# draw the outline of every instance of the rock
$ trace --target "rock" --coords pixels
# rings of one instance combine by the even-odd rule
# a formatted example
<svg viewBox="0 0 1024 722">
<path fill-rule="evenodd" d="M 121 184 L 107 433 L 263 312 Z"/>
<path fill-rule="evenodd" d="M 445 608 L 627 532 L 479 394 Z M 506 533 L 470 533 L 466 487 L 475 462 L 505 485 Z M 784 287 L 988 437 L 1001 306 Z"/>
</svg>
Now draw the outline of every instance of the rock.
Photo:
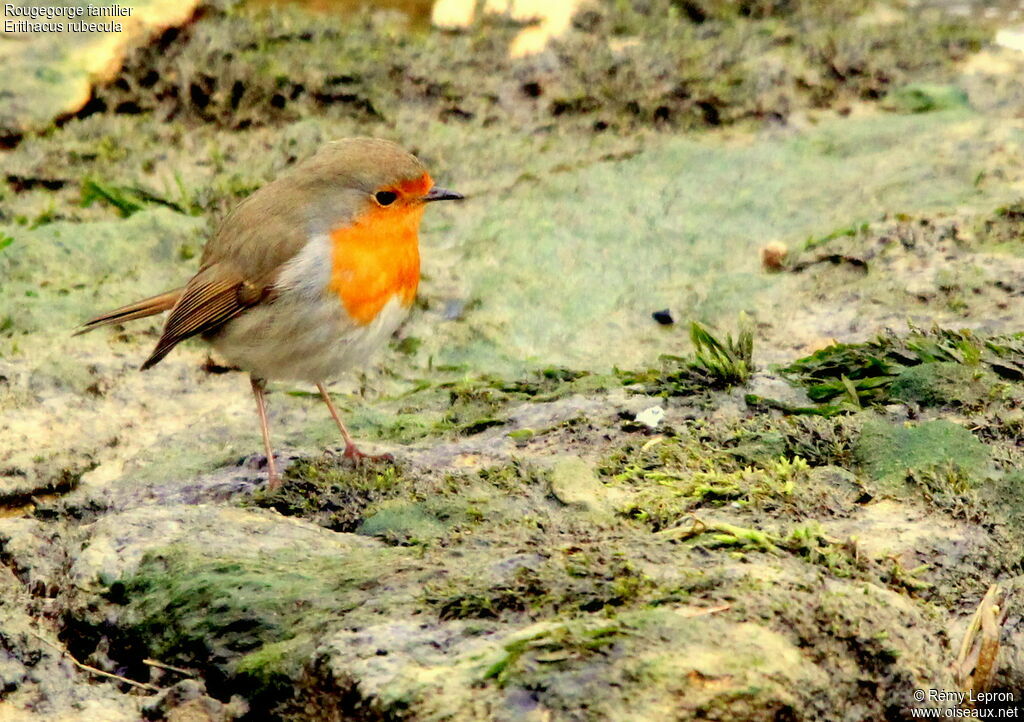
<svg viewBox="0 0 1024 722">
<path fill-rule="evenodd" d="M 970 554 L 977 553 L 986 539 L 983 535 L 960 522 L 939 518 L 919 505 L 889 500 L 882 500 L 862 507 L 849 518 L 822 522 L 822 528 L 829 536 L 855 540 L 858 553 L 874 559 L 900 558 L 906 568 L 915 568 L 934 555 L 942 558 L 946 566 L 954 566 Z"/>
<path fill-rule="evenodd" d="M 374 541 L 356 536 L 335 534 L 307 522 L 266 512 L 204 505 L 145 507 L 108 515 L 82 528 L 80 548 L 71 550 L 70 577 L 83 588 L 96 588 L 131 575 L 149 551 L 183 542 L 192 548 L 223 551 L 242 550 L 253 553 L 269 553 L 296 548 L 313 548 L 322 553 L 340 553 L 351 547 L 370 548 L 376 545 Z"/>
<path fill-rule="evenodd" d="M 69 449 L 49 456 L 43 456 L 26 451 L 19 454 L 13 454 L 2 460 L 5 465 L 0 471 L 0 504 L 11 505 L 28 500 L 35 496 L 43 496 L 56 493 L 65 493 L 75 488 L 83 474 L 97 466 L 88 453 L 80 449 Z"/>
<path fill-rule="evenodd" d="M 783 242 L 775 241 L 764 245 L 760 250 L 760 258 L 762 267 L 767 271 L 773 272 L 782 270 L 788 253 L 788 248 Z"/>
<path fill-rule="evenodd" d="M 317 666 L 345 687 L 350 686 L 372 706 L 382 710 L 392 710 L 411 707 L 426 711 L 469 714 L 483 712 L 486 703 L 467 694 L 476 679 L 482 679 L 486 669 L 486 655 L 499 647 L 492 634 L 467 635 L 468 622 L 451 622 L 440 625 L 418 623 L 411 621 L 395 621 L 373 625 L 357 631 L 341 631 L 328 640 L 315 652 L 321 661 Z"/>
<path fill-rule="evenodd" d="M 778 401 L 787 407 L 793 408 L 808 407 L 814 405 L 803 387 L 793 385 L 776 375 L 764 372 L 754 372 L 744 388 L 743 393 Z"/>
<path fill-rule="evenodd" d="M 823 690 L 828 682 L 823 672 L 783 636 L 754 623 L 733 624 L 683 606 L 627 614 L 620 621 L 598 618 L 560 622 L 544 622 L 470 635 L 466 623 L 453 622 L 440 625 L 393 623 L 338 633 L 318 649 L 317 678 L 309 684 L 337 690 L 335 699 L 324 698 L 316 711 L 322 719 L 358 709 L 373 710 L 384 717 L 398 710 L 412 710 L 423 719 L 549 719 L 582 704 L 597 718 L 615 719 L 629 716 L 619 693 L 610 690 L 626 688 L 640 695 L 645 716 L 660 718 L 676 705 L 681 693 L 694 705 L 715 705 L 745 689 L 750 710 L 796 703 L 788 689 Z M 308 706 L 306 718 L 318 718 Z M 664 684 L 647 685 L 653 679 Z"/>
<path fill-rule="evenodd" d="M 207 695 L 205 685 L 201 680 L 186 679 L 166 689 L 142 706 L 142 712 L 147 720 L 166 722 L 229 722 L 243 716 L 249 711 L 249 707 L 241 697 L 235 696 L 226 704 Z"/>
<path fill-rule="evenodd" d="M 23 584 L 27 592 L 36 597 L 54 597 L 63 583 L 68 560 L 59 529 L 34 519 L 24 518 L 0 518 L 0 559 L 5 561 Z"/>
<path fill-rule="evenodd" d="M 661 406 L 653 406 L 645 409 L 635 416 L 635 422 L 653 430 L 657 429 L 665 418 L 665 409 Z"/>
<path fill-rule="evenodd" d="M 113 685 L 94 682 L 86 673 L 76 668 L 63 654 L 63 647 L 57 640 L 57 631 L 45 620 L 39 619 L 30 612 L 32 601 L 24 586 L 6 567 L 0 566 L 0 720 L 16 722 L 91 722 L 98 720 L 113 722 L 138 722 L 138 698 L 121 692 Z M 22 564 L 30 566 L 31 560 L 25 559 Z"/>
<path fill-rule="evenodd" d="M 668 309 L 661 309 L 663 310 L 656 311 L 651 314 L 654 320 L 661 325 L 671 325 L 675 322 L 670 310 Z"/>
<path fill-rule="evenodd" d="M 574 456 L 566 456 L 555 462 L 549 473 L 550 487 L 552 496 L 563 504 L 589 513 L 596 519 L 608 519 L 612 516 L 613 498 L 621 496 L 621 492 L 609 488 L 598 479 L 593 467 L 582 459 Z"/>
</svg>

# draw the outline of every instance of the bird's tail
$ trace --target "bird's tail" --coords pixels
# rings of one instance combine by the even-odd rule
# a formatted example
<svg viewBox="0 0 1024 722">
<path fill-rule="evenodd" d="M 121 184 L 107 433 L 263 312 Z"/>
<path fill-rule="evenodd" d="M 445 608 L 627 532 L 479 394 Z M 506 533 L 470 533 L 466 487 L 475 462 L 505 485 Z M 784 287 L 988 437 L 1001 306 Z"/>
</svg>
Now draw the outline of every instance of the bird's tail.
<svg viewBox="0 0 1024 722">
<path fill-rule="evenodd" d="M 84 323 L 73 335 L 79 335 L 104 326 L 146 317 L 166 311 L 172 308 L 184 292 L 184 288 L 178 288 L 122 307 L 102 314 Z"/>
</svg>

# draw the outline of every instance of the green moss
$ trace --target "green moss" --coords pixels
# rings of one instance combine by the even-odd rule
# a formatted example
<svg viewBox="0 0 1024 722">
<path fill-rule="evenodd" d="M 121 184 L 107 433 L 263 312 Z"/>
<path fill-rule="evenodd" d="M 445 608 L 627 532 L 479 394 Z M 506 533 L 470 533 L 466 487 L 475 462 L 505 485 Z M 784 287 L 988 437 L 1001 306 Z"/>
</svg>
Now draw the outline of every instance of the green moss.
<svg viewBox="0 0 1024 722">
<path fill-rule="evenodd" d="M 603 550 L 562 549 L 553 552 L 550 559 L 532 566 L 520 566 L 506 578 L 496 580 L 477 574 L 457 574 L 444 583 L 431 585 L 425 595 L 425 601 L 434 608 L 442 619 L 493 618 L 507 618 L 539 620 L 555 616 L 560 617 L 634 607 L 661 596 L 656 583 L 623 554 L 607 552 Z"/>
<path fill-rule="evenodd" d="M 387 441 L 405 445 L 435 436 L 442 436 L 451 431 L 443 421 L 443 412 L 422 401 L 415 400 L 411 403 L 403 399 L 396 411 L 395 404 L 379 403 L 371 405 L 360 404 L 344 410 L 347 426 L 356 437 L 362 439 Z M 319 437 L 326 443 L 336 441 L 338 436 L 337 428 L 332 419 L 327 418 L 321 420 L 317 427 Z"/>
<path fill-rule="evenodd" d="M 362 522 L 356 530 L 360 534 L 379 537 L 392 543 L 413 544 L 428 542 L 442 535 L 450 525 L 456 521 L 452 514 L 456 507 L 435 501 L 422 502 L 397 499 L 393 499 L 375 504 L 372 511 Z"/>
<path fill-rule="evenodd" d="M 598 653 L 616 641 L 616 637 L 624 632 L 621 625 L 610 620 L 604 624 L 582 623 L 578 622 L 559 625 L 543 625 L 535 631 L 531 629 L 525 630 L 503 645 L 504 654 L 496 661 L 486 668 L 483 676 L 484 680 L 493 680 L 500 686 L 505 686 L 515 680 L 524 686 L 528 684 L 523 679 L 528 660 L 535 660 L 544 663 L 554 663 L 578 660 L 582 657 Z"/>
<path fill-rule="evenodd" d="M 691 525 L 663 530 L 662 535 L 666 538 L 688 542 L 693 546 L 708 549 L 732 549 L 745 552 L 759 551 L 773 553 L 778 551 L 775 537 L 760 530 L 720 521 L 706 522 L 694 516 Z"/>
<path fill-rule="evenodd" d="M 388 463 L 366 463 L 354 468 L 350 463 L 331 455 L 326 454 L 315 458 L 297 460 L 286 468 L 284 483 L 274 491 L 260 490 L 254 494 L 248 504 L 273 509 L 285 515 L 302 517 L 327 528 L 338 531 L 355 531 L 373 511 L 368 511 L 372 505 L 410 491 L 411 485 L 405 476 L 402 468 Z"/>
<path fill-rule="evenodd" d="M 869 419 L 864 424 L 854 450 L 857 461 L 872 478 L 898 490 L 909 473 L 919 473 L 945 466 L 954 467 L 968 478 L 976 480 L 985 477 L 990 455 L 988 448 L 972 434 L 961 426 L 946 420 L 927 421 L 915 426 L 896 425 L 879 419 Z"/>
<path fill-rule="evenodd" d="M 424 601 L 437 611 L 439 619 L 474 619 L 497 618 L 506 612 L 523 612 L 546 604 L 550 596 L 550 590 L 541 573 L 527 567 L 519 567 L 509 580 L 488 585 L 478 576 L 456 579 L 441 585 L 431 585 L 425 592 Z"/>
<path fill-rule="evenodd" d="M 861 576 L 868 565 L 857 559 L 848 547 L 829 538 L 817 522 L 809 522 L 790 530 L 787 536 L 779 540 L 780 546 L 802 557 L 809 563 L 823 566 L 832 575 L 838 578 Z"/>
<path fill-rule="evenodd" d="M 510 494 L 520 494 L 544 485 L 547 480 L 545 474 L 534 465 L 523 459 L 514 458 L 510 463 L 486 467 L 476 472 L 476 477 L 488 486 L 498 491 Z M 450 477 L 450 483 L 459 484 L 460 480 L 455 477 Z"/>
<path fill-rule="evenodd" d="M 777 424 L 778 432 L 783 436 L 785 444 L 784 455 L 797 456 L 806 460 L 811 467 L 835 466 L 848 469 L 853 468 L 854 462 L 853 446 L 856 433 L 856 423 L 848 421 L 844 417 L 835 418 L 809 417 L 799 416 Z"/>
<path fill-rule="evenodd" d="M 1024 250 L 1020 241 L 1024 234 L 1024 200 L 1019 200 L 1002 205 L 992 213 L 979 214 L 972 223 L 976 245 L 987 250 L 1019 256 Z"/>
<path fill-rule="evenodd" d="M 529 428 L 522 428 L 509 432 L 508 436 L 516 443 L 517 447 L 522 447 L 527 445 L 537 434 L 537 432 Z"/>
<path fill-rule="evenodd" d="M 233 669 L 239 684 L 255 691 L 260 696 L 265 695 L 278 699 L 290 697 L 294 687 L 294 680 L 298 678 L 303 667 L 311 657 L 316 646 L 316 638 L 307 634 L 302 634 L 283 641 L 266 644 L 240 658 Z"/>
<path fill-rule="evenodd" d="M 939 13 L 896 13 L 897 21 L 890 23 L 857 22 L 866 9 L 864 4 L 684 2 L 657 1 L 642 3 L 609 1 L 598 5 L 585 16 L 588 35 L 566 38 L 560 43 L 572 56 L 575 83 L 567 83 L 552 108 L 566 114 L 595 114 L 623 106 L 639 118 L 691 125 L 731 123 L 754 114 L 754 98 L 772 108 L 782 99 L 757 87 L 767 66 L 772 68 L 774 89 L 790 101 L 824 105 L 845 97 L 878 98 L 891 86 L 916 73 L 933 75 L 949 69 L 948 57 L 980 46 L 987 33 L 950 20 Z M 639 36 L 641 43 L 609 53 L 605 44 L 620 35 Z M 662 88 L 643 82 L 646 77 L 675 77 L 674 98 Z M 898 40 L 911 26 L 922 29 L 911 44 Z M 620 72 L 609 72 L 618 62 Z M 758 8 L 745 12 L 744 6 Z"/>
<path fill-rule="evenodd" d="M 987 480 L 977 488 L 977 492 L 982 506 L 986 509 L 1005 526 L 1012 538 L 1017 539 L 1024 539 L 1024 472 L 1018 471 L 1013 471 L 1002 476 L 998 476 Z"/>
<path fill-rule="evenodd" d="M 893 381 L 889 391 L 891 398 L 902 401 L 912 401 L 927 406 L 955 406 L 976 409 L 993 400 L 996 396 L 998 379 L 992 372 L 983 367 L 959 364 L 955 362 L 938 362 L 905 368 Z"/>
<path fill-rule="evenodd" d="M 506 654 L 495 663 L 492 678 L 504 684 L 539 690 L 541 699 L 549 708 L 571 710 L 582 707 L 595 718 L 608 719 L 629 713 L 622 705 L 641 705 L 645 717 L 666 718 L 677 712 L 680 698 L 711 719 L 771 719 L 778 710 L 792 703 L 791 688 L 821 691 L 825 678 L 788 638 L 758 623 L 734 624 L 716 615 L 706 615 L 685 606 L 622 613 L 610 624 L 599 619 L 573 624 L 566 629 L 543 627 L 524 630 L 504 646 Z M 586 667 L 599 667 L 598 674 L 587 674 Z M 611 697 L 604 691 L 609 688 L 622 691 Z"/>
<path fill-rule="evenodd" d="M 889 333 L 863 344 L 835 344 L 779 369 L 795 383 L 805 387 L 811 399 L 818 402 L 830 402 L 833 407 L 850 411 L 874 404 L 884 404 L 894 400 L 910 400 L 929 405 L 954 405 L 976 407 L 997 397 L 996 376 L 1014 380 L 1024 378 L 1024 340 L 1021 335 L 987 336 L 967 330 L 959 331 L 935 328 L 930 331 L 915 331 L 901 338 Z"/>
<path fill-rule="evenodd" d="M 892 86 L 921 75 L 930 79 L 949 71 L 953 59 L 984 41 L 989 31 L 938 13 L 913 11 L 900 5 L 891 23 L 855 22 L 867 5 L 700 2 L 618 2 L 606 0 L 588 6 L 548 60 L 508 57 L 508 47 L 518 28 L 486 16 L 464 33 L 449 37 L 436 32 L 412 33 L 396 26 L 394 18 L 365 14 L 354 17 L 316 16 L 289 8 L 269 12 L 212 12 L 176 41 L 136 51 L 118 78 L 100 89 L 97 97 L 110 114 L 124 107 L 234 128 L 286 121 L 315 112 L 367 122 L 394 117 L 402 103 L 418 102 L 432 118 L 465 123 L 503 111 L 492 103 L 506 77 L 523 77 L 527 112 L 502 113 L 504 121 L 517 124 L 551 116 L 607 125 L 664 124 L 687 127 L 725 124 L 748 118 L 785 117 L 797 107 L 820 106 L 848 97 L 879 98 Z M 624 34 L 639 39 L 636 44 L 616 44 Z M 786 5 L 779 13 L 765 7 Z M 544 64 L 556 62 L 554 73 Z"/>
<path fill-rule="evenodd" d="M 634 492 L 618 506 L 619 513 L 649 525 L 656 531 L 668 528 L 697 509 L 725 506 L 782 514 L 804 514 L 807 509 L 835 503 L 828 485 L 809 483 L 809 465 L 799 456 L 772 456 L 752 452 L 758 442 L 751 440 L 762 433 L 776 443 L 782 434 L 766 434 L 760 428 L 699 426 L 693 431 L 702 432 L 677 440 L 660 440 L 656 443 L 639 445 L 630 444 L 610 454 L 601 464 L 600 470 L 607 480 L 627 485 Z"/>
<path fill-rule="evenodd" d="M 513 406 L 527 402 L 549 402 L 580 393 L 597 394 L 620 384 L 614 377 L 551 367 L 509 375 L 489 374 L 469 377 L 455 370 L 438 370 L 431 379 L 415 380 L 411 389 L 403 386 L 397 394 L 379 399 L 372 406 L 351 398 L 341 402 L 347 425 L 357 437 L 408 444 L 432 437 L 454 438 L 473 435 L 507 424 L 506 412 Z M 316 424 L 314 436 L 325 444 L 337 438 L 336 427 L 327 418 Z M 556 427 L 535 431 L 515 429 L 509 432 L 510 438 L 526 443 L 533 434 L 547 433 Z M 311 392 L 294 390 L 288 394 L 300 397 L 316 397 Z M 309 433 L 303 433 L 303 440 L 309 442 Z"/>
<path fill-rule="evenodd" d="M 315 550 L 283 549 L 270 554 L 254 554 L 241 549 L 218 554 L 181 544 L 148 553 L 133 576 L 115 583 L 113 593 L 125 602 L 120 621 L 125 634 L 145 646 L 151 655 L 168 662 L 207 669 L 222 679 L 242 674 L 253 686 L 256 697 L 280 688 L 285 677 L 294 673 L 305 661 L 313 639 L 317 639 L 371 594 L 389 558 L 387 550 L 365 550 L 354 547 L 344 554 L 324 555 Z"/>
<path fill-rule="evenodd" d="M 928 83 L 913 83 L 904 86 L 892 89 L 883 100 L 882 106 L 888 110 L 906 113 L 918 113 L 969 107 L 967 92 L 957 86 Z"/>
<path fill-rule="evenodd" d="M 839 228 L 821 236 L 808 238 L 804 243 L 804 250 L 812 250 L 826 245 L 832 241 L 840 238 L 855 237 L 859 234 L 866 233 L 869 227 L 868 223 L 857 223 Z"/>
</svg>

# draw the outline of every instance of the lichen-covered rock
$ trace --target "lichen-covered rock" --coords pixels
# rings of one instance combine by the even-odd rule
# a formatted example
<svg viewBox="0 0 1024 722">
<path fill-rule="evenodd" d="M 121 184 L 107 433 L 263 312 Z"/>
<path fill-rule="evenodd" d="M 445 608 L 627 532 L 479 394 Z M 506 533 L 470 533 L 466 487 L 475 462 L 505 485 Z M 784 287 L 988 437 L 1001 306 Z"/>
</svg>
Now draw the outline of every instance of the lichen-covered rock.
<svg viewBox="0 0 1024 722">
<path fill-rule="evenodd" d="M 138 698 L 122 693 L 110 685 L 96 685 L 66 657 L 58 636 L 58 627 L 33 608 L 33 599 L 21 581 L 6 567 L 0 567 L 0 720 L 65 720 L 69 722 L 84 722 L 101 719 L 113 722 L 133 722 L 138 719 Z M 36 560 L 22 553 L 23 563 L 28 564 Z"/>
<path fill-rule="evenodd" d="M 142 705 L 141 711 L 145 719 L 163 722 L 231 722 L 243 716 L 251 710 L 241 697 L 234 697 L 226 704 L 207 695 L 205 685 L 200 681 L 192 679 L 185 679 L 163 690 L 159 695 Z"/>
</svg>

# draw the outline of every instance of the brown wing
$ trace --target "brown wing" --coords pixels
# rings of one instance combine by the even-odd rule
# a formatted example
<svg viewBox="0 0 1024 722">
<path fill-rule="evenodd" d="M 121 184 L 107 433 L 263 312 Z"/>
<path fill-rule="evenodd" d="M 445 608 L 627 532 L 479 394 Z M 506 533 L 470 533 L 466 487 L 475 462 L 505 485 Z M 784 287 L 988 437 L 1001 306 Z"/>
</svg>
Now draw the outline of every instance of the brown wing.
<svg viewBox="0 0 1024 722">
<path fill-rule="evenodd" d="M 201 270 L 190 282 L 169 317 L 161 339 L 142 369 L 148 369 L 158 362 L 178 343 L 186 338 L 212 329 L 270 296 L 274 280 L 282 267 L 302 250 L 312 232 L 323 232 L 349 221 L 356 201 L 365 202 L 366 193 L 351 189 L 340 189 L 334 162 L 330 156 L 318 154 L 245 199 L 225 218 L 204 249 Z"/>
<path fill-rule="evenodd" d="M 180 298 L 171 311 L 161 337 L 151 356 L 141 365 L 141 370 L 147 370 L 164 358 L 182 340 L 215 328 L 264 299 L 269 291 L 269 287 L 262 287 L 246 281 L 239 274 L 227 272 L 215 265 L 203 269 L 189 282 Z"/>
<path fill-rule="evenodd" d="M 189 283 L 171 312 L 161 338 L 153 352 L 141 367 L 144 371 L 159 362 L 176 345 L 184 339 L 213 329 L 268 297 L 280 268 L 300 251 L 306 241 L 305 229 L 309 226 L 301 203 L 294 190 L 295 180 L 286 176 L 258 191 L 237 206 L 225 219 L 204 250 L 201 269 Z"/>
</svg>

